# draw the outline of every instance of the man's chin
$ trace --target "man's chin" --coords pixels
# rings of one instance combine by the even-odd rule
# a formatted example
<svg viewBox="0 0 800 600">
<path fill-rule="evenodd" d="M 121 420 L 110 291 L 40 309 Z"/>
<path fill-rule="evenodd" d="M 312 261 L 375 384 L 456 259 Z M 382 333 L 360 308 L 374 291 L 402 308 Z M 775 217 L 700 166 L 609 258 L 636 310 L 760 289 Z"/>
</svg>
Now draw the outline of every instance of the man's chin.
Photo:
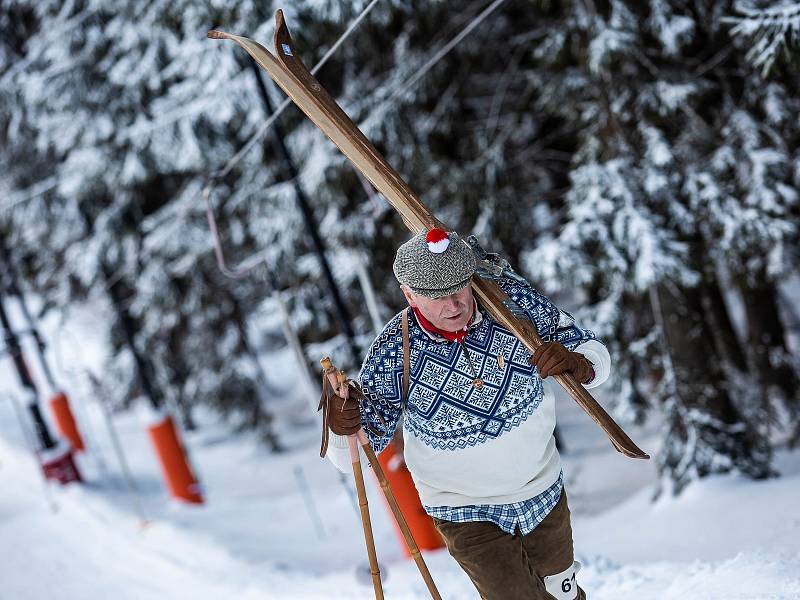
<svg viewBox="0 0 800 600">
<path fill-rule="evenodd" d="M 443 318 L 444 327 L 440 327 L 446 331 L 459 331 L 463 329 L 466 325 L 466 323 L 461 315 L 456 316 L 458 317 L 452 319 L 448 318 Z"/>
</svg>

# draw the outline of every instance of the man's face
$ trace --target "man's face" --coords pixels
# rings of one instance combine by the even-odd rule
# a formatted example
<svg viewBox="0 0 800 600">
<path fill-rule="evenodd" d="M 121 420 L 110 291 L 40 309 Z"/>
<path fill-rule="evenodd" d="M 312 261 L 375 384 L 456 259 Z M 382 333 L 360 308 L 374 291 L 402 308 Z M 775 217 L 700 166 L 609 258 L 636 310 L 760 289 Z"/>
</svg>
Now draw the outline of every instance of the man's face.
<svg viewBox="0 0 800 600">
<path fill-rule="evenodd" d="M 434 299 L 414 293 L 405 286 L 400 286 L 410 306 L 418 309 L 427 320 L 436 327 L 443 330 L 453 332 L 462 330 L 467 324 L 472 314 L 474 302 L 471 284 L 454 294 Z"/>
</svg>

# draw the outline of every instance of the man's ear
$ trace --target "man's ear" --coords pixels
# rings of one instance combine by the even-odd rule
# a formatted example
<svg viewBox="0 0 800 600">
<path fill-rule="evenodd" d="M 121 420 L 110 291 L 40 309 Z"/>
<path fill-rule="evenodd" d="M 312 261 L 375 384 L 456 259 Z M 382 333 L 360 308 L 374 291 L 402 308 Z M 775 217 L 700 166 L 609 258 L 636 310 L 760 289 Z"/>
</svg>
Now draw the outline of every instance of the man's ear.
<svg viewBox="0 0 800 600">
<path fill-rule="evenodd" d="M 412 308 L 416 308 L 417 304 L 415 300 L 414 293 L 405 285 L 401 284 L 400 287 L 408 303 Z"/>
</svg>

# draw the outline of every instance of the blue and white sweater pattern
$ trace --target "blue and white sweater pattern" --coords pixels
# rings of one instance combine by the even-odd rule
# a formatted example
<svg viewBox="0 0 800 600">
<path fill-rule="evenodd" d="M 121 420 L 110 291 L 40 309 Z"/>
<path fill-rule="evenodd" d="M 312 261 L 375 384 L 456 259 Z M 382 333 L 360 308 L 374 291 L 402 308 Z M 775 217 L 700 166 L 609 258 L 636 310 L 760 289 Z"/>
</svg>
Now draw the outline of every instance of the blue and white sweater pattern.
<svg viewBox="0 0 800 600">
<path fill-rule="evenodd" d="M 362 419 L 373 446 L 378 453 L 388 444 L 404 409 L 404 427 L 426 446 L 445 451 L 452 451 L 482 444 L 520 425 L 536 410 L 543 398 L 542 382 L 528 361 L 530 354 L 515 336 L 480 309 L 482 317 L 469 329 L 465 342 L 476 373 L 485 383 L 480 389 L 473 385 L 473 370 L 459 344 L 433 340 L 418 324 L 411 312 L 409 320 L 411 365 L 409 397 L 405 408 L 402 401 L 403 352 L 401 314 L 395 315 L 373 344 L 360 372 L 359 381 L 368 401 L 362 407 Z M 549 300 L 532 289 L 506 279 L 500 284 L 513 301 L 521 308 L 536 327 L 543 341 L 557 340 L 570 349 L 595 337 L 592 332 L 577 327 L 570 316 L 558 310 Z M 382 430 L 380 436 L 373 430 Z"/>
</svg>

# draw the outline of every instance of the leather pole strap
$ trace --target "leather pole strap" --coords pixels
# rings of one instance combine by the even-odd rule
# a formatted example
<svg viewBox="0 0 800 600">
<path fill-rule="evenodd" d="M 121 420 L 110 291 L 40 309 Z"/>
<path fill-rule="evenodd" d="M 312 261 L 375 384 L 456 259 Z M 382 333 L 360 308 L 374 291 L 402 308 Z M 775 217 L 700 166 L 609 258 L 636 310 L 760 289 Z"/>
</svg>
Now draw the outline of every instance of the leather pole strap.
<svg viewBox="0 0 800 600">
<path fill-rule="evenodd" d="M 403 402 L 407 404 L 410 378 L 410 350 L 409 327 L 409 320 L 408 313 L 410 309 L 408 307 L 403 311 L 402 318 L 403 350 Z"/>
</svg>

